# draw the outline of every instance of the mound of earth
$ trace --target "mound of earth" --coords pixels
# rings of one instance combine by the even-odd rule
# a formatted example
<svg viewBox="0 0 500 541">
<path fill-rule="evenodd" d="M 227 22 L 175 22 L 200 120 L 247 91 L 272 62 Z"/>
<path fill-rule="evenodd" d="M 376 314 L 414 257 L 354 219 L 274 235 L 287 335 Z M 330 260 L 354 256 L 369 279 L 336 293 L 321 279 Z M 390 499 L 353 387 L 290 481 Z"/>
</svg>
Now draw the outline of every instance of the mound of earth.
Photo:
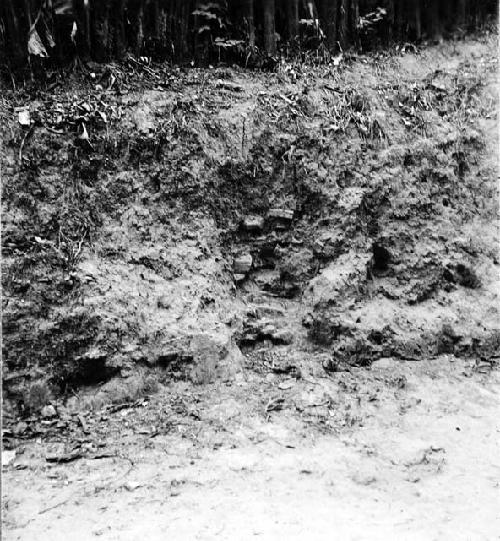
<svg viewBox="0 0 500 541">
<path fill-rule="evenodd" d="M 444 353 L 492 359 L 500 350 L 496 106 L 496 41 L 490 37 L 452 45 L 444 44 L 417 52 L 346 57 L 340 66 L 283 63 L 273 75 L 226 68 L 188 70 L 130 65 L 90 66 L 90 72 L 62 81 L 56 78 L 45 88 L 4 90 L 1 110 L 3 130 L 3 378 L 7 411 L 38 412 L 59 393 L 103 383 L 99 400 L 124 401 L 113 392 L 113 376 L 129 379 L 138 373 L 202 383 L 234 379 L 246 364 L 275 361 L 286 367 L 288 357 L 314 358 L 328 370 L 368 365 L 378 358 L 427 359 Z M 143 383 L 129 391 L 133 398 L 153 385 L 145 375 Z"/>
</svg>

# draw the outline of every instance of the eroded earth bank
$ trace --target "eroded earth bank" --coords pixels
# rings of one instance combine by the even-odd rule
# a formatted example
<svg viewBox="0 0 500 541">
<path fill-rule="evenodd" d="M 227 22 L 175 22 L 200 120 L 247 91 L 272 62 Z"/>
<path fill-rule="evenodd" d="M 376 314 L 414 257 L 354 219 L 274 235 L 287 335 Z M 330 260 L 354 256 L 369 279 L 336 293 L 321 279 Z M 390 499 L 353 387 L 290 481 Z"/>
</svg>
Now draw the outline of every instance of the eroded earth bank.
<svg viewBox="0 0 500 541">
<path fill-rule="evenodd" d="M 3 240 L 4 534 L 6 539 L 111 539 L 496 539 L 500 530 L 498 508 L 500 471 L 498 365 L 500 345 L 499 305 L 496 38 L 486 36 L 420 50 L 342 58 L 340 64 L 282 64 L 274 74 L 231 69 L 189 70 L 131 64 L 96 66 L 63 82 L 50 77 L 44 90 L 4 90 L 1 100 L 2 125 Z M 26 113 L 14 109 L 30 103 L 30 125 L 21 125 Z"/>
</svg>

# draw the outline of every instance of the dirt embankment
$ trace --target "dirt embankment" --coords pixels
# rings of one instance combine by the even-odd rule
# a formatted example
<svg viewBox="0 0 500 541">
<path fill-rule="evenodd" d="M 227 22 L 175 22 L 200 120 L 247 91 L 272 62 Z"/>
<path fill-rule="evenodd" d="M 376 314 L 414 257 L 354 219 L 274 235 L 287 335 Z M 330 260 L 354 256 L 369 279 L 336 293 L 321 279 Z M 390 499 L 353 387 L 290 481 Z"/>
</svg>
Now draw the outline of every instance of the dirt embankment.
<svg viewBox="0 0 500 541">
<path fill-rule="evenodd" d="M 498 250 L 496 45 L 491 37 L 411 53 L 345 59 L 339 67 L 285 65 L 275 74 L 256 74 L 226 69 L 177 71 L 148 66 L 92 67 L 96 74 L 44 90 L 2 94 L 3 270 L 4 396 L 2 533 L 6 539 L 108 539 L 314 539 L 494 539 L 498 531 L 498 314 Z M 30 101 L 31 125 L 20 126 L 14 108 Z"/>
<path fill-rule="evenodd" d="M 94 67 L 96 72 L 67 86 L 54 84 L 50 90 L 5 92 L 2 99 L 3 141 L 3 328 L 5 396 L 8 408 L 34 414 L 59 392 L 105 382 L 115 375 L 125 378 L 119 391 L 113 382 L 100 386 L 96 403 L 127 401 L 155 389 L 158 377 L 190 380 L 197 383 L 234 378 L 244 363 L 285 362 L 289 355 L 315 359 L 331 371 L 354 365 L 364 366 L 381 357 L 420 359 L 446 353 L 492 359 L 499 352 L 496 132 L 496 48 L 492 38 L 408 53 L 346 59 L 340 66 L 282 65 L 276 74 L 258 74 L 229 69 L 175 71 L 133 66 Z M 31 126 L 20 126 L 14 108 L 30 103 Z"/>
</svg>

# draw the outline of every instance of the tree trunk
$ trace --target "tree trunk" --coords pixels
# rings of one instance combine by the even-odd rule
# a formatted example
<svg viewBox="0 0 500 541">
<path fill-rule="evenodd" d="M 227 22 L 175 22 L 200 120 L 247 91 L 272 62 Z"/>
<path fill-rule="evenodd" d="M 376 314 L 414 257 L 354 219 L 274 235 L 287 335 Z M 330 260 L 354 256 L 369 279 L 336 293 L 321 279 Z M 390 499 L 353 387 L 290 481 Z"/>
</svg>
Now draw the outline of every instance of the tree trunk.
<svg viewBox="0 0 500 541">
<path fill-rule="evenodd" d="M 458 27 L 462 28 L 466 26 L 466 22 L 467 0 L 458 0 L 457 15 L 456 22 Z"/>
<path fill-rule="evenodd" d="M 277 48 L 275 26 L 275 0 L 263 0 L 263 7 L 264 29 L 264 48 L 267 54 L 272 56 L 276 54 Z"/>
<path fill-rule="evenodd" d="M 173 30 L 175 36 L 177 37 L 176 42 L 178 45 L 177 50 L 179 59 L 184 60 L 188 55 L 189 48 L 188 47 L 188 38 L 190 7 L 188 0 L 176 0 L 177 12 L 177 19 L 175 22 L 175 26 Z"/>
<path fill-rule="evenodd" d="M 415 37 L 418 41 L 422 39 L 422 19 L 421 0 L 414 0 L 414 8 L 413 12 L 415 21 Z"/>
<path fill-rule="evenodd" d="M 298 0 L 285 0 L 286 6 L 287 32 L 289 41 L 298 37 L 299 31 L 299 4 Z"/>
<path fill-rule="evenodd" d="M 359 20 L 359 0 L 350 0 L 350 35 L 352 44 L 357 47 L 359 46 L 358 37 L 358 27 L 357 27 Z"/>
<path fill-rule="evenodd" d="M 348 47 L 349 40 L 348 31 L 348 26 L 349 4 L 349 0 L 340 0 L 340 5 L 339 28 L 339 40 L 341 48 L 344 50 Z"/>
<path fill-rule="evenodd" d="M 135 53 L 138 57 L 141 53 L 143 48 L 144 42 L 144 4 L 142 0 L 141 0 L 138 7 L 136 18 L 136 34 L 134 48 Z"/>
<path fill-rule="evenodd" d="M 93 55 L 97 61 L 104 62 L 108 61 L 110 56 L 110 29 L 109 21 L 111 2 L 110 0 L 100 0 L 100 1 L 93 3 L 93 32 L 92 51 Z"/>
<path fill-rule="evenodd" d="M 338 4 L 338 0 L 322 0 L 320 6 L 320 16 L 326 37 L 327 44 L 330 49 L 334 49 L 337 45 L 337 40 Z"/>
<path fill-rule="evenodd" d="M 194 29 L 193 27 L 194 35 L 194 56 L 197 62 L 202 62 L 204 59 L 206 46 L 204 37 L 200 33 L 200 28 L 204 22 L 199 15 L 194 15 Z M 195 10 L 199 10 L 202 8 L 203 0 L 196 0 L 195 6 Z"/>
<path fill-rule="evenodd" d="M 427 30 L 429 39 L 433 41 L 438 42 L 442 40 L 441 24 L 440 15 L 440 4 L 439 0 L 429 0 L 426 7 L 427 23 Z"/>
<path fill-rule="evenodd" d="M 91 48 L 90 13 L 88 4 L 85 4 L 83 0 L 74 0 L 73 4 L 74 8 L 74 16 L 77 27 L 77 30 L 75 38 L 77 55 L 84 60 L 90 59 Z"/>
<path fill-rule="evenodd" d="M 387 12 L 387 22 L 386 31 L 384 37 L 387 43 L 391 43 L 394 39 L 395 19 L 396 15 L 395 10 L 395 0 L 386 0 L 385 4 Z"/>
<path fill-rule="evenodd" d="M 240 0 L 240 2 L 236 4 L 235 9 L 235 15 L 243 25 L 246 33 L 246 37 L 249 47 L 254 48 L 256 39 L 255 32 L 255 23 L 254 4 L 254 0 Z"/>
<path fill-rule="evenodd" d="M 125 10 L 125 4 L 126 0 L 115 0 L 114 13 L 115 41 L 115 53 L 118 59 L 124 58 L 126 51 L 126 38 L 125 19 L 126 15 Z"/>
<path fill-rule="evenodd" d="M 2 8 L 2 17 L 5 22 L 6 32 L 6 46 L 7 52 L 10 57 L 11 63 L 14 67 L 21 67 L 27 59 L 27 36 L 24 43 L 21 36 L 22 32 L 19 22 L 13 3 L 14 0 L 4 0 Z"/>
<path fill-rule="evenodd" d="M 28 27 L 31 28 L 32 25 L 31 8 L 29 0 L 24 0 L 24 11 L 27 18 Z"/>
<path fill-rule="evenodd" d="M 159 15 L 159 39 L 158 48 L 157 52 L 161 60 L 165 60 L 167 56 L 167 37 L 168 33 L 167 26 L 167 12 L 163 5 L 161 5 Z"/>
</svg>

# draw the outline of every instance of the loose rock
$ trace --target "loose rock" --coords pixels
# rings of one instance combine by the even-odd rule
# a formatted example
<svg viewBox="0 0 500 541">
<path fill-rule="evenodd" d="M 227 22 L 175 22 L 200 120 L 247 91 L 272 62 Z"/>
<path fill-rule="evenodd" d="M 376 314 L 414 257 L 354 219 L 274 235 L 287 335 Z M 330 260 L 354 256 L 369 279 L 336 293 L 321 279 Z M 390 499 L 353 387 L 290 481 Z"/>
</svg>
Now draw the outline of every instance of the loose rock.
<svg viewBox="0 0 500 541">
<path fill-rule="evenodd" d="M 289 222 L 293 219 L 294 214 L 294 210 L 275 208 L 269 210 L 268 215 L 269 218 L 276 219 L 284 221 Z"/>
<path fill-rule="evenodd" d="M 293 343 L 293 333 L 285 329 L 279 329 L 274 331 L 271 335 L 271 338 L 274 344 L 287 345 Z"/>
<path fill-rule="evenodd" d="M 44 407 L 43 407 L 41 411 L 41 414 L 43 418 L 52 418 L 57 416 L 57 412 L 53 405 L 48 405 Z"/>
<path fill-rule="evenodd" d="M 250 232 L 259 232 L 264 228 L 265 220 L 262 216 L 248 216 L 243 219 L 242 223 L 242 227 L 246 230 Z"/>
<path fill-rule="evenodd" d="M 3 467 L 8 466 L 15 459 L 16 455 L 16 451 L 14 450 L 3 450 L 2 453 L 2 459 L 1 457 L 2 465 Z"/>
<path fill-rule="evenodd" d="M 281 308 L 273 306 L 265 305 L 260 305 L 255 307 L 255 313 L 258 318 L 271 317 L 285 317 L 285 311 Z"/>
<path fill-rule="evenodd" d="M 13 434 L 16 436 L 20 436 L 26 432 L 28 428 L 28 424 L 22 421 L 21 421 L 15 425 L 13 429 Z"/>
<path fill-rule="evenodd" d="M 236 275 L 241 274 L 245 274 L 250 271 L 253 261 L 253 257 L 249 254 L 245 254 L 235 258 L 233 264 L 233 270 Z"/>
</svg>

